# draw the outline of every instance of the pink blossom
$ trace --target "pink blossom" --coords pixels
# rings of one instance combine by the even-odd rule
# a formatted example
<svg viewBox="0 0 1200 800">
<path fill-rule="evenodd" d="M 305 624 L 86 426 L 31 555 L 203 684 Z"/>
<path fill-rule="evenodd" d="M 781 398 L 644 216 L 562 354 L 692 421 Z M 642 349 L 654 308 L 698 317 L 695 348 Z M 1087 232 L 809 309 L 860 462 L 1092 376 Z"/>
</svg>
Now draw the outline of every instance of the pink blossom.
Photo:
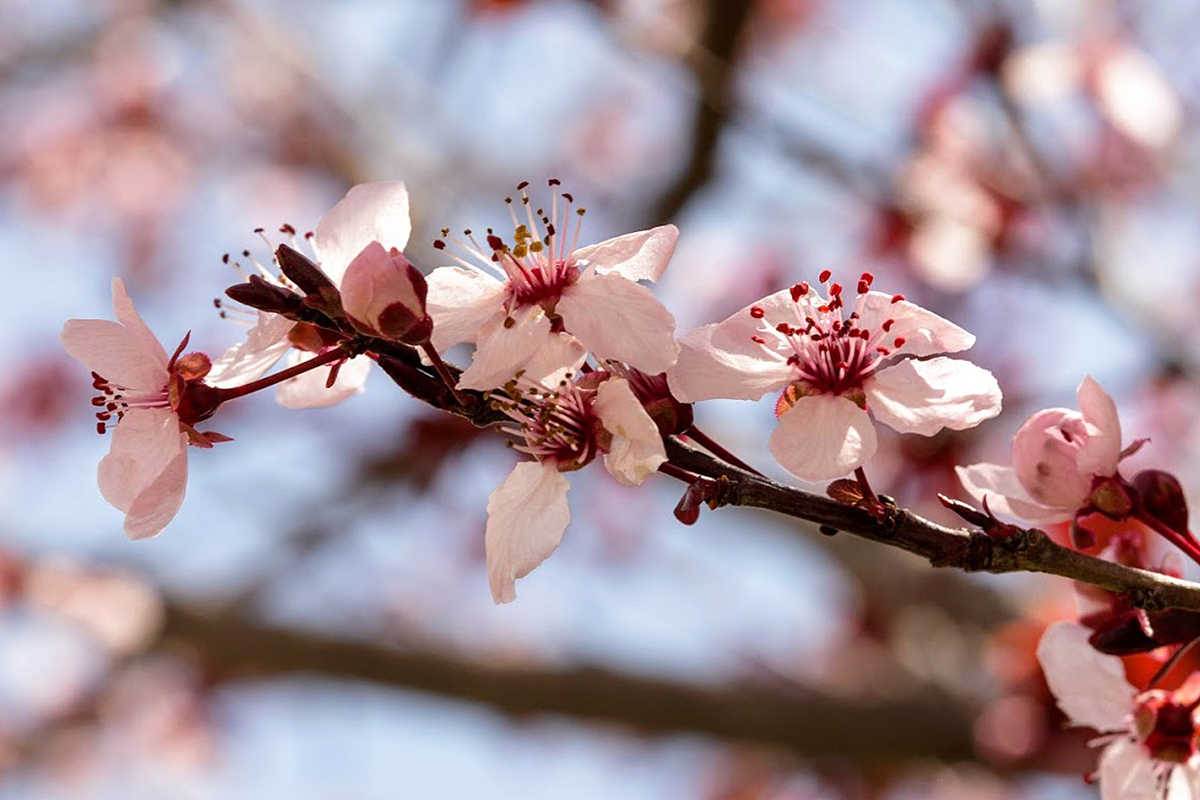
<svg viewBox="0 0 1200 800">
<path fill-rule="evenodd" d="M 1104 746 L 1097 770 L 1102 800 L 1192 800 L 1200 795 L 1200 756 L 1196 749 L 1196 709 L 1200 686 L 1195 675 L 1175 692 L 1155 690 L 1140 693 L 1126 681 L 1121 658 L 1096 651 L 1089 643 L 1090 630 L 1080 624 L 1063 621 L 1046 628 L 1036 652 L 1048 685 L 1058 704 L 1073 725 L 1093 728 L 1105 735 L 1092 743 Z"/>
<path fill-rule="evenodd" d="M 817 481 L 841 477 L 861 467 L 876 450 L 876 434 L 870 415 L 900 432 L 932 435 L 943 428 L 966 429 L 1000 413 L 1001 392 L 991 373 L 966 361 L 930 355 L 965 350 L 975 342 L 972 334 L 901 297 L 870 290 L 872 275 L 861 276 L 853 308 L 846 307 L 840 284 L 830 284 L 826 300 L 804 282 L 771 295 L 719 322 L 696 329 L 682 338 L 679 360 L 666 374 L 674 396 L 685 403 L 717 398 L 756 400 L 768 392 L 783 390 L 776 404 L 778 424 L 769 444 L 779 464 L 804 480 Z M 827 270 L 820 278 L 823 284 L 831 277 Z"/>
<path fill-rule="evenodd" d="M 341 291 L 343 307 L 355 327 L 370 335 L 416 344 L 428 341 L 432 323 L 426 312 L 426 283 L 423 275 L 395 247 L 388 251 L 377 241 L 371 241 L 351 262 L 342 281 Z"/>
<path fill-rule="evenodd" d="M 515 581 L 532 571 L 556 549 L 571 518 L 566 498 L 569 483 L 562 473 L 583 468 L 601 453 L 608 472 L 622 484 L 639 484 L 667 460 L 662 439 L 655 424 L 624 379 L 593 371 L 575 383 L 564 381 L 551 390 L 527 380 L 510 383 L 505 394 L 493 394 L 493 401 L 516 423 L 501 430 L 523 441 L 514 448 L 534 456 L 535 461 L 520 462 L 489 498 L 485 538 L 488 578 L 495 603 L 515 600 Z"/>
<path fill-rule="evenodd" d="M 650 375 L 662 372 L 675 362 L 674 318 L 638 280 L 658 280 L 673 253 L 678 233 L 673 224 L 633 233 L 577 249 L 584 209 L 577 209 L 575 231 L 568 233 L 573 197 L 556 193 L 549 213 L 533 208 L 522 183 L 520 201 L 525 208 L 519 213 L 509 201 L 514 229 L 511 245 L 489 229 L 481 246 L 468 230 L 460 244 L 469 258 L 455 258 L 460 265 L 437 268 L 429 276 L 428 311 L 434 322 L 432 344 L 439 352 L 464 341 L 477 344 L 472 364 L 461 376 L 460 387 L 487 390 L 502 385 L 520 371 L 533 378 L 574 364 L 545 364 L 540 351 L 554 333 L 565 331 L 600 359 L 617 359 Z M 445 248 L 441 239 L 434 246 Z"/>
<path fill-rule="evenodd" d="M 177 513 L 186 491 L 188 443 L 207 448 L 228 438 L 212 432 L 198 433 L 193 426 L 212 415 L 220 401 L 217 391 L 203 382 L 211 364 L 202 352 L 179 357 L 187 338 L 171 358 L 135 311 L 122 281 L 113 279 L 113 304 L 117 321 L 79 319 L 67 320 L 60 337 L 65 349 L 92 371 L 96 390 L 97 429 L 101 434 L 113 427 L 110 450 L 98 467 L 99 488 L 107 501 L 126 514 L 124 529 L 132 539 L 147 538 L 160 532 Z"/>
<path fill-rule="evenodd" d="M 1037 523 L 1071 520 L 1082 509 L 1090 505 L 1096 480 L 1116 475 L 1121 453 L 1121 428 L 1115 404 L 1097 382 L 1088 375 L 1076 389 L 1080 412 L 1057 408 L 1039 410 L 1023 424 L 1014 437 L 1013 468 L 987 463 L 955 468 L 960 480 L 968 493 L 981 503 L 986 498 L 990 510 Z"/>
<path fill-rule="evenodd" d="M 365 317 L 383 309 L 373 309 L 371 304 L 396 288 L 371 269 L 380 266 L 380 259 L 358 258 L 372 244 L 398 252 L 406 245 L 410 232 L 408 195 L 403 182 L 380 182 L 354 186 L 318 223 L 312 238 L 312 245 L 321 270 L 336 286 L 349 289 L 357 313 Z M 309 331 L 276 314 L 258 311 L 257 322 L 235 358 L 241 366 L 265 362 L 264 370 L 286 353 L 288 366 L 294 366 L 328 345 L 313 339 Z M 359 356 L 338 364 L 334 384 L 327 386 L 329 372 L 322 370 L 307 372 L 283 383 L 277 391 L 278 402 L 293 409 L 324 407 L 336 404 L 363 392 L 372 361 L 367 356 Z M 227 363 L 217 360 L 213 385 L 225 387 L 243 382 L 247 375 L 230 373 Z M 264 279 L 280 284 L 279 277 L 260 267 Z M 375 299 L 369 289 L 382 279 L 387 286 L 379 286 L 380 297 Z"/>
</svg>

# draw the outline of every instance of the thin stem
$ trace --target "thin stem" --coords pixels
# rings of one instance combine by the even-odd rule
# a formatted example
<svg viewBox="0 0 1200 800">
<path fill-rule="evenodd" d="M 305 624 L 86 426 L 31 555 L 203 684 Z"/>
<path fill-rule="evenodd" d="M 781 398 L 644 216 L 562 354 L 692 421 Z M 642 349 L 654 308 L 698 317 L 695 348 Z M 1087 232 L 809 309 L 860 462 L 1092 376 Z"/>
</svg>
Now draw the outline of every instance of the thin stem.
<svg viewBox="0 0 1200 800">
<path fill-rule="evenodd" d="M 420 346 L 432 363 L 441 378 L 453 394 L 460 407 L 467 408 L 470 401 L 457 387 L 457 381 L 446 364 L 428 340 Z"/>
<path fill-rule="evenodd" d="M 1154 688 L 1171 670 L 1181 660 L 1184 655 L 1196 645 L 1200 638 L 1196 638 L 1189 641 L 1180 646 L 1164 663 L 1154 675 L 1148 683 L 1148 688 Z"/>
<path fill-rule="evenodd" d="M 348 357 L 347 352 L 340 347 L 335 347 L 317 355 L 309 360 L 285 369 L 271 375 L 240 386 L 218 389 L 220 402 L 225 402 L 277 384 L 291 378 L 322 366 Z"/>
<path fill-rule="evenodd" d="M 658 467 L 658 471 L 682 481 L 691 484 L 703 479 L 706 477 L 677 466 L 669 462 L 664 462 Z"/>
<path fill-rule="evenodd" d="M 1133 518 L 1141 522 L 1154 530 L 1180 549 L 1194 561 L 1200 564 L 1200 548 L 1190 530 L 1182 533 L 1169 527 L 1153 516 L 1145 513 L 1136 513 Z"/>
<path fill-rule="evenodd" d="M 687 430 L 686 435 L 706 449 L 723 460 L 746 471 L 762 477 L 762 473 L 747 464 L 694 425 Z"/>
<path fill-rule="evenodd" d="M 871 488 L 863 468 L 859 467 L 855 471 L 856 478 L 865 500 L 875 502 L 879 502 L 875 494 Z"/>
</svg>

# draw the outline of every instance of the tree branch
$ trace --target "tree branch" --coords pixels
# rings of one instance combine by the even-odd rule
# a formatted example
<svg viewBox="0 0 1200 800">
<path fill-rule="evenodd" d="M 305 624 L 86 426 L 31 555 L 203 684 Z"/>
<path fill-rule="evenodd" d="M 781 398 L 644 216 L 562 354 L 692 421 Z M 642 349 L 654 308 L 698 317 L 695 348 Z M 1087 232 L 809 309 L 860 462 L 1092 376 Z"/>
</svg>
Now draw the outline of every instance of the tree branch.
<svg viewBox="0 0 1200 800">
<path fill-rule="evenodd" d="M 162 644 L 181 644 L 195 652 L 215 679 L 306 673 L 346 680 L 363 680 L 394 688 L 421 691 L 482 704 L 510 715 L 557 714 L 595 722 L 619 723 L 644 734 L 697 733 L 723 739 L 777 746 L 805 756 L 834 756 L 861 764 L 880 765 L 918 757 L 951 760 L 973 759 L 972 714 L 959 700 L 931 689 L 903 699 L 854 702 L 789 685 L 707 685 L 673 682 L 589 666 L 556 668 L 508 665 L 428 650 L 402 649 L 254 622 L 231 613 L 207 611 L 176 602 L 167 604 Z"/>
<path fill-rule="evenodd" d="M 667 441 L 667 455 L 676 466 L 713 478 L 725 478 L 727 482 L 719 499 L 720 504 L 760 508 L 804 520 L 912 552 L 927 559 L 934 566 L 998 573 L 1022 571 L 1055 574 L 1125 595 L 1136 606 L 1152 611 L 1171 607 L 1200 612 L 1200 584 L 1099 559 L 1056 544 L 1041 530 L 1030 529 L 1008 538 L 995 538 L 982 532 L 947 528 L 899 508 L 885 525 L 875 518 L 868 511 L 748 473 L 706 454 L 671 437 Z"/>
</svg>

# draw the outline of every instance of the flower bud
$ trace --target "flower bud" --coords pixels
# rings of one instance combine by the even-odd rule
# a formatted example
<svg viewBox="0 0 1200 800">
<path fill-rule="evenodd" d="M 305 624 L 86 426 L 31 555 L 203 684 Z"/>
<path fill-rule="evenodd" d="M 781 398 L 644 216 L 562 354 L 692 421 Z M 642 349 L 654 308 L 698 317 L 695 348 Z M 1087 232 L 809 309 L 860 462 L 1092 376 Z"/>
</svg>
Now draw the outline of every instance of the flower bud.
<svg viewBox="0 0 1200 800">
<path fill-rule="evenodd" d="M 342 280 L 342 294 L 343 306 L 352 324 L 365 333 L 411 344 L 419 344 L 428 341 L 433 324 L 426 311 L 426 280 L 398 249 L 385 250 L 377 240 L 366 246 L 350 263 Z"/>
</svg>

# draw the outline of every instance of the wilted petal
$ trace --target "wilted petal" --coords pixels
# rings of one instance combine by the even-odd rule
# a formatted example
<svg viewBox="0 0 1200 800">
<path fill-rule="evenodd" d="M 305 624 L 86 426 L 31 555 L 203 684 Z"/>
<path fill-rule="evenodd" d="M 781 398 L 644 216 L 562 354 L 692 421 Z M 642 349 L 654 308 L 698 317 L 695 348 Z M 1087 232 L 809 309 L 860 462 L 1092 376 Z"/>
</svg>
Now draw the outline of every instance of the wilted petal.
<svg viewBox="0 0 1200 800">
<path fill-rule="evenodd" d="M 1094 728 L 1101 732 L 1124 730 L 1129 727 L 1136 691 L 1126 680 L 1123 663 L 1119 657 L 1098 652 L 1088 642 L 1091 631 L 1081 624 L 1063 621 L 1054 623 L 1045 630 L 1037 648 L 1037 656 L 1047 682 L 1061 710 L 1069 717 L 1072 724 Z"/>
<path fill-rule="evenodd" d="M 171 499 L 167 490 L 174 486 L 174 478 L 168 480 L 169 486 L 154 487 L 161 476 L 173 470 L 178 473 L 178 466 L 172 467 L 173 462 L 186 455 L 187 435 L 180 430 L 178 415 L 166 408 L 130 409 L 113 431 L 110 452 L 101 460 L 98 470 L 98 482 L 101 493 L 111 505 L 131 515 L 135 505 L 139 506 L 138 519 L 151 514 L 147 505 L 162 510 L 167 508 Z M 137 537 L 153 535 L 163 526 L 147 531 L 149 523 L 138 523 L 135 527 Z M 182 500 L 182 488 L 178 488 L 178 500 L 163 521 L 162 526 L 173 516 Z M 144 503 L 138 500 L 149 491 Z M 186 481 L 186 465 L 182 474 Z M 129 530 L 130 535 L 135 536 L 134 530 Z"/>
<path fill-rule="evenodd" d="M 565 329 L 581 341 L 585 347 L 599 358 L 618 360 L 649 374 L 664 372 L 675 363 L 680 348 L 674 338 L 675 319 L 647 288 L 616 274 L 602 274 L 587 272 L 564 291 L 555 309 L 563 318 Z"/>
<path fill-rule="evenodd" d="M 372 241 L 377 241 L 385 247 L 403 250 L 410 234 L 409 204 L 406 190 L 403 182 L 379 182 L 356 185 L 319 221 L 314 234 L 314 243 L 320 262 L 321 269 L 335 284 L 339 284 L 350 262 Z"/>
<path fill-rule="evenodd" d="M 600 384 L 593 406 L 603 425 L 613 436 L 609 452 L 604 457 L 606 469 L 620 482 L 627 485 L 640 484 L 666 460 L 665 448 L 657 426 L 631 390 L 626 379 L 611 378 Z"/>
<path fill-rule="evenodd" d="M 997 415 L 1001 408 L 1001 393 L 997 381 L 990 372 L 967 361 L 943 357 L 926 360 L 908 359 L 878 371 L 865 382 L 864 387 L 872 415 L 879 421 L 902 433 L 913 433 L 930 436 L 945 428 L 960 430 L 972 427 Z"/>
<path fill-rule="evenodd" d="M 777 461 L 792 474 L 806 481 L 822 481 L 844 476 L 861 466 L 875 453 L 876 436 L 873 424 L 865 412 L 849 399 L 832 395 L 809 395 L 801 398 L 788 410 L 781 415 L 770 440 L 770 449 Z"/>
<path fill-rule="evenodd" d="M 326 388 L 329 372 L 329 368 L 319 368 L 303 373 L 280 384 L 276 397 L 280 404 L 291 409 L 301 409 L 327 407 L 338 404 L 364 391 L 366 381 L 370 371 L 372 360 L 365 356 L 357 356 L 341 364 L 336 380 L 330 388 Z M 288 357 L 288 366 L 292 366 L 314 357 L 312 353 L 293 350 Z"/>
<path fill-rule="evenodd" d="M 494 321 L 488 328 L 480 332 L 479 342 L 471 364 L 462 374 L 458 385 L 462 388 L 487 391 L 502 386 L 528 365 L 541 349 L 551 343 L 551 323 L 539 307 L 528 307 L 517 311 L 512 318 L 514 323 L 506 326 L 504 318 Z"/>
<path fill-rule="evenodd" d="M 1156 763 L 1142 745 L 1130 739 L 1121 738 L 1111 743 L 1103 751 L 1099 759 L 1098 772 L 1101 800 L 1161 800 L 1156 781 Z"/>
<path fill-rule="evenodd" d="M 894 301 L 894 296 L 873 290 L 864 296 L 860 325 L 874 332 L 881 329 L 887 320 L 892 320 L 886 335 L 885 345 L 889 347 L 897 354 L 909 354 L 920 357 L 942 353 L 954 353 L 970 348 L 975 342 L 975 336 L 931 311 L 905 300 Z M 900 337 L 905 341 L 899 347 L 893 343 Z"/>
<path fill-rule="evenodd" d="M 537 462 L 521 462 L 489 497 L 487 508 L 488 517 L 485 535 L 487 570 L 494 603 L 506 603 L 515 599 L 515 581 L 529 573 L 549 556 L 558 545 L 570 519 L 567 497 L 568 480 L 556 470 Z"/>
<path fill-rule="evenodd" d="M 571 260 L 582 269 L 589 267 L 600 274 L 614 273 L 632 281 L 645 280 L 656 281 L 665 270 L 674 252 L 678 235 L 678 228 L 669 224 L 648 230 L 631 233 L 578 249 L 571 255 Z"/>
<path fill-rule="evenodd" d="M 504 315 L 505 284 L 495 278 L 477 270 L 446 266 L 435 269 L 427 277 L 428 292 L 426 302 L 427 312 L 434 322 L 431 341 L 435 349 L 441 352 L 460 342 L 476 342 L 480 330 Z"/>
<path fill-rule="evenodd" d="M 1080 472 L 1091 475 L 1111 476 L 1116 473 L 1120 454 L 1122 433 L 1117 410 L 1114 401 L 1091 376 L 1086 376 L 1077 389 L 1077 398 L 1082 416 L 1087 425 L 1088 436 L 1079 449 L 1077 456 L 1077 467 Z"/>
<path fill-rule="evenodd" d="M 1033 523 L 1059 522 L 1071 519 L 1076 509 L 1044 506 L 1030 498 L 1021 483 L 1014 468 L 986 463 L 979 463 L 966 467 L 956 466 L 955 471 L 964 488 L 978 504 L 982 505 L 986 497 L 988 507 L 992 512 L 1017 518 Z"/>
<path fill-rule="evenodd" d="M 246 339 L 226 350 L 215 362 L 205 381 L 210 385 L 223 388 L 245 384 L 260 377 L 286 353 L 291 346 L 286 336 L 294 323 L 284 316 L 259 311 L 257 324 L 249 330 Z"/>
</svg>

